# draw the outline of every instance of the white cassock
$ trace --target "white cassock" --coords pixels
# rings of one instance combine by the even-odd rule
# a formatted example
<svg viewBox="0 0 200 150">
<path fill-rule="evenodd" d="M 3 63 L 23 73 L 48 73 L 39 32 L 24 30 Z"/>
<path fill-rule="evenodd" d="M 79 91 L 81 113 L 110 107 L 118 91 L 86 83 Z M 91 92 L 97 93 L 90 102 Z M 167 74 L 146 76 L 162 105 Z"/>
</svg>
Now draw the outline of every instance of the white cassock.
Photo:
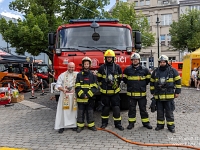
<svg viewBox="0 0 200 150">
<path fill-rule="evenodd" d="M 75 85 L 76 77 L 78 72 L 69 73 L 68 71 L 65 72 L 59 75 L 56 85 L 56 88 L 60 87 L 64 87 L 62 88 L 66 87 L 64 86 L 71 87 L 73 86 L 73 90 L 74 92 L 70 93 L 66 93 L 66 95 L 61 91 L 60 90 L 60 95 L 59 100 L 57 106 L 57 110 L 55 122 L 55 127 L 54 129 L 68 128 L 72 128 L 77 127 L 77 110 L 75 110 L 73 109 L 75 92 L 74 87 Z M 69 109 L 63 109 L 63 105 L 64 97 L 65 97 L 68 96 L 69 100 Z"/>
</svg>

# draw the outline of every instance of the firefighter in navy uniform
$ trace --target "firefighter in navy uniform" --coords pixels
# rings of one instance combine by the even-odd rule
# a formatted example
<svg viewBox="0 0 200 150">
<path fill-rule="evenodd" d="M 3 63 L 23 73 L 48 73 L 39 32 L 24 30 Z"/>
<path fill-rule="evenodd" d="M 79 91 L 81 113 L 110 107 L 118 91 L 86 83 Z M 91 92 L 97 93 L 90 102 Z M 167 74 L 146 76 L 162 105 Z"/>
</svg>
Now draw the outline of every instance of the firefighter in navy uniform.
<svg viewBox="0 0 200 150">
<path fill-rule="evenodd" d="M 101 128 L 106 128 L 108 123 L 110 107 L 110 105 L 112 106 L 114 123 L 116 128 L 120 130 L 124 130 L 124 129 L 121 124 L 120 107 L 120 98 L 119 94 L 120 90 L 119 86 L 122 78 L 122 71 L 119 65 L 115 64 L 115 54 L 113 50 L 108 49 L 104 54 L 105 64 L 101 65 L 99 69 L 97 74 L 98 80 L 100 87 L 101 97 L 101 101 L 103 105 L 102 113 L 101 115 L 102 119 L 102 123 Z"/>
<path fill-rule="evenodd" d="M 130 102 L 128 115 L 129 119 L 129 124 L 127 127 L 129 130 L 133 128 L 136 121 L 136 108 L 137 102 L 139 106 L 141 119 L 143 126 L 147 128 L 148 129 L 152 129 L 152 127 L 150 124 L 149 120 L 148 113 L 146 110 L 147 101 L 146 96 L 146 87 L 150 81 L 150 75 L 151 77 L 149 70 L 143 66 L 140 65 L 140 55 L 137 53 L 135 53 L 131 55 L 131 58 L 132 64 L 126 68 L 125 69 L 123 75 L 123 80 L 126 85 L 127 83 L 127 93 L 128 99 Z"/>
<path fill-rule="evenodd" d="M 168 64 L 168 57 L 165 55 L 161 55 L 158 60 L 159 64 L 159 67 L 155 70 L 153 72 L 151 76 L 150 83 L 150 90 L 156 101 L 157 113 L 157 127 L 154 129 L 157 131 L 163 129 L 165 124 L 165 119 L 166 117 L 167 127 L 170 132 L 175 133 L 174 115 L 173 112 L 175 109 L 174 98 L 177 98 L 181 92 L 181 80 L 178 72 Z"/>
<path fill-rule="evenodd" d="M 84 123 L 85 113 L 86 111 L 86 115 L 88 126 L 88 128 L 93 131 L 95 131 L 97 130 L 95 126 L 93 113 L 94 101 L 92 98 L 97 91 L 98 85 L 97 87 L 97 82 L 96 77 L 90 70 L 91 63 L 91 59 L 88 57 L 84 57 L 82 60 L 82 64 L 83 70 L 77 74 L 75 89 L 77 96 L 78 111 L 77 116 L 77 124 L 78 128 L 77 129 L 77 133 L 80 133 L 84 128 Z"/>
</svg>

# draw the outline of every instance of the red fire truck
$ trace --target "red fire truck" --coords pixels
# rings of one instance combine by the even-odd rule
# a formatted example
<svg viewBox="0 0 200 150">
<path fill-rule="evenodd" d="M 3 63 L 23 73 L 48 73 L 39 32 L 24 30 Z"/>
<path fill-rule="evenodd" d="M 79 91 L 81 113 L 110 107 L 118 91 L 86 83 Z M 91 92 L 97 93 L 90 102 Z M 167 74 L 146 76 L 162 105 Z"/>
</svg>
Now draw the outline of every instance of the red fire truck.
<svg viewBox="0 0 200 150">
<path fill-rule="evenodd" d="M 76 66 L 75 70 L 79 72 L 82 68 L 81 61 L 83 57 L 87 56 L 91 58 L 92 62 L 91 70 L 97 70 L 104 62 L 104 53 L 107 49 L 111 49 L 115 51 L 116 57 L 116 63 L 120 65 L 123 71 L 130 63 L 131 65 L 130 56 L 135 50 L 141 50 L 141 33 L 138 31 L 133 31 L 129 25 L 119 23 L 119 20 L 115 19 L 79 19 L 75 20 L 70 20 L 69 24 L 66 24 L 59 26 L 56 33 L 49 33 L 48 38 L 49 45 L 49 49 L 54 51 L 53 61 L 53 65 L 55 72 L 56 79 L 62 72 L 66 71 L 67 66 L 68 62 L 74 62 Z M 121 106 L 122 109 L 127 109 L 128 106 L 126 98 L 126 93 L 122 89 L 121 96 L 122 101 Z"/>
</svg>

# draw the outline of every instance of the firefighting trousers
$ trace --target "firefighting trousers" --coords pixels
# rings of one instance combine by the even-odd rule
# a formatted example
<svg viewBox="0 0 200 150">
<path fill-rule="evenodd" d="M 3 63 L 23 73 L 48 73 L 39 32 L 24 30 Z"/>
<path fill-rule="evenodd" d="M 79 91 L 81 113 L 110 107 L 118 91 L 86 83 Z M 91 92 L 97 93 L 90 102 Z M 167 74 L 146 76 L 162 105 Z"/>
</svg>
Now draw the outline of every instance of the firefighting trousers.
<svg viewBox="0 0 200 150">
<path fill-rule="evenodd" d="M 137 99 L 133 97 L 128 96 L 128 98 L 129 102 L 130 102 L 128 115 L 129 119 L 129 123 L 135 123 L 136 121 L 136 107 L 138 102 L 140 112 L 141 120 L 143 124 L 144 125 L 149 123 L 149 119 L 148 112 L 146 110 L 147 101 L 146 97 L 137 98 Z"/>
<path fill-rule="evenodd" d="M 94 105 L 94 100 L 91 99 L 87 102 L 89 103 L 78 103 L 78 107 L 77 118 L 77 126 L 82 128 L 83 127 L 84 127 L 85 114 L 86 114 L 87 124 L 88 122 L 88 127 L 92 127 L 95 126 L 94 119 L 93 109 Z"/>
<path fill-rule="evenodd" d="M 164 127 L 165 123 L 165 119 L 166 117 L 167 126 L 168 128 L 173 129 L 175 127 L 174 122 L 174 116 L 173 112 L 175 109 L 175 107 L 174 100 L 170 100 L 168 101 L 158 101 L 156 102 L 157 108 L 157 126 L 162 127 L 160 128 Z"/>
<path fill-rule="evenodd" d="M 109 95 L 103 94 L 101 96 L 101 100 L 104 106 L 103 107 L 101 116 L 102 118 L 102 124 L 106 124 L 107 126 L 109 117 L 110 106 L 112 107 L 113 113 L 113 117 L 115 126 L 120 125 L 121 125 L 120 107 L 120 100 L 119 93 L 113 95 Z"/>
</svg>

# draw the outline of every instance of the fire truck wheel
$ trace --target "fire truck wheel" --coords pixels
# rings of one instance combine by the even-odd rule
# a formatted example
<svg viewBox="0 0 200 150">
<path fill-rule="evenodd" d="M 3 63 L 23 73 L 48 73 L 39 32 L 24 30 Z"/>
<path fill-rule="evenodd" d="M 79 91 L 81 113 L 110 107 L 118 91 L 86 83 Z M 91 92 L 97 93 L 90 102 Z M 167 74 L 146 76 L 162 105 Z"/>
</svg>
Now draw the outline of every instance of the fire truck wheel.
<svg viewBox="0 0 200 150">
<path fill-rule="evenodd" d="M 120 109 L 123 110 L 128 110 L 129 108 L 129 103 L 126 93 L 120 93 L 120 100 L 121 98 L 120 105 Z"/>
</svg>

